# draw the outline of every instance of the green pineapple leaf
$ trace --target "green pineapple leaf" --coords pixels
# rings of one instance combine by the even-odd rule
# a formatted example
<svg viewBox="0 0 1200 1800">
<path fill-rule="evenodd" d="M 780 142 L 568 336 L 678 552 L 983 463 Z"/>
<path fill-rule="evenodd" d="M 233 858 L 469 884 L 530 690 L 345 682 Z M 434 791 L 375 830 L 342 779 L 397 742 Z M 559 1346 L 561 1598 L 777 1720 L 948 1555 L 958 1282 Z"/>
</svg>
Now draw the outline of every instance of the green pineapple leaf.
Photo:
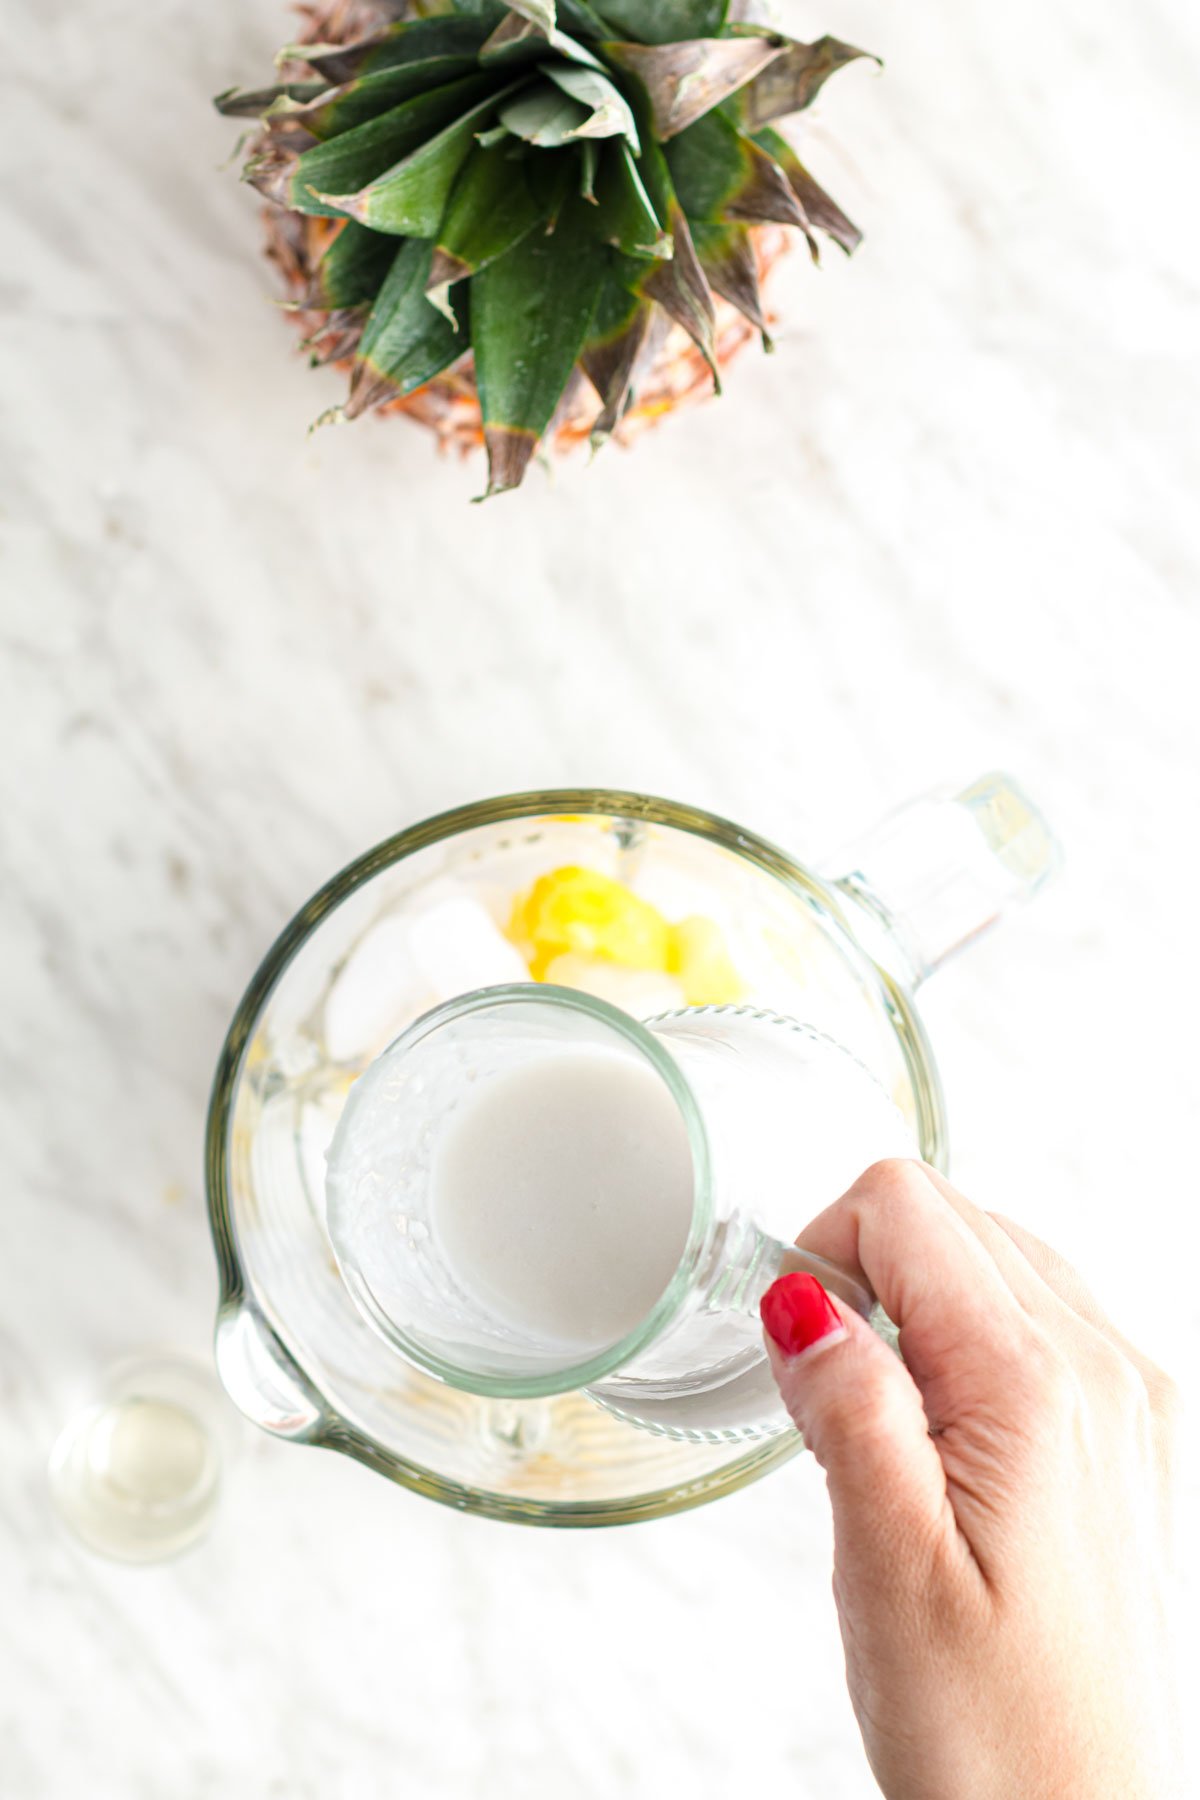
<svg viewBox="0 0 1200 1800">
<path fill-rule="evenodd" d="M 651 108 L 654 134 L 662 142 L 675 136 L 717 106 L 724 103 L 781 55 L 787 41 L 778 37 L 741 37 L 690 40 L 652 45 L 609 42 L 603 46 L 606 58 L 638 79 L 646 91 Z"/>
<path fill-rule="evenodd" d="M 326 84 L 320 81 L 277 84 L 271 87 L 252 90 L 231 88 L 216 96 L 213 102 L 215 109 L 225 117 L 260 118 L 283 100 L 291 101 L 298 107 L 327 92 Z"/>
<path fill-rule="evenodd" d="M 647 192 L 627 144 L 608 147 L 603 157 L 595 189 L 597 234 L 606 242 L 632 256 L 669 257 L 673 251 L 672 243 L 665 232 Z"/>
<path fill-rule="evenodd" d="M 811 226 L 821 230 L 834 240 L 847 255 L 852 255 L 861 242 L 863 234 L 805 168 L 793 146 L 777 131 L 769 127 L 755 134 L 755 141 L 779 166 L 787 178 Z"/>
<path fill-rule="evenodd" d="M 728 11 L 728 0 L 601 0 L 599 9 L 608 23 L 636 40 L 651 44 L 662 44 L 677 40 L 715 37 L 722 30 Z"/>
<path fill-rule="evenodd" d="M 640 155 L 640 140 L 632 109 L 619 91 L 607 77 L 590 69 L 550 64 L 543 65 L 543 73 L 571 98 L 589 109 L 590 115 L 586 122 L 571 135 L 579 139 L 600 139 L 619 135 L 624 137 L 635 155 Z"/>
<path fill-rule="evenodd" d="M 518 13 L 510 12 L 479 51 L 479 61 L 484 67 L 496 62 L 507 68 L 525 62 L 537 61 L 549 49 L 571 61 L 602 71 L 605 65 L 579 40 L 557 29 L 547 33 Z"/>
<path fill-rule="evenodd" d="M 557 12 L 560 25 L 566 28 L 577 37 L 600 40 L 612 34 L 599 11 L 590 4 L 590 0 L 558 0 Z"/>
<path fill-rule="evenodd" d="M 716 392 L 721 390 L 715 351 L 715 311 L 711 292 L 696 256 L 686 215 L 679 201 L 663 149 L 650 133 L 647 98 L 642 92 L 633 101 L 644 146 L 638 169 L 653 208 L 671 244 L 671 257 L 647 264 L 625 258 L 621 277 L 631 293 L 654 301 L 691 336 L 712 370 Z"/>
<path fill-rule="evenodd" d="M 245 178 L 271 199 L 296 211 L 325 216 L 339 216 L 346 208 L 319 199 L 320 192 L 353 194 L 412 152 L 492 88 L 491 77 L 475 75 L 417 96 L 338 136 L 301 153 L 270 145 L 246 165 Z"/>
<path fill-rule="evenodd" d="M 721 386 L 715 346 L 715 310 L 711 291 L 696 254 L 686 216 L 676 200 L 672 200 L 667 211 L 667 225 L 672 241 L 673 253 L 670 259 L 636 262 L 627 258 L 623 268 L 623 277 L 631 293 L 656 302 L 692 338 L 711 369 L 715 389 L 719 394 Z"/>
<path fill-rule="evenodd" d="M 322 258 L 305 299 L 305 305 L 320 309 L 346 308 L 374 301 L 396 256 L 395 240 L 372 231 L 352 220 L 346 220 Z"/>
<path fill-rule="evenodd" d="M 591 430 L 592 449 L 598 449 L 611 435 L 627 407 L 631 395 L 633 379 L 653 321 L 654 307 L 650 301 L 633 295 L 610 278 L 601 294 L 588 338 L 581 353 L 581 364 L 602 401 L 602 410 Z"/>
<path fill-rule="evenodd" d="M 577 136 L 589 117 L 588 108 L 564 93 L 553 82 L 545 80 L 527 87 L 499 113 L 500 123 L 509 133 L 540 149 L 561 147 Z"/>
<path fill-rule="evenodd" d="M 567 201 L 551 235 L 533 231 L 471 281 L 472 337 L 489 465 L 488 496 L 519 485 L 536 445 L 552 416 L 576 365 L 609 271 L 611 254 L 591 233 L 590 204 L 577 195 Z"/>
<path fill-rule="evenodd" d="M 764 348 L 769 352 L 774 349 L 763 308 L 758 276 L 758 265 L 749 226 L 737 223 L 725 224 L 699 223 L 693 226 L 693 238 L 698 258 L 712 291 L 730 302 L 760 333 Z"/>
<path fill-rule="evenodd" d="M 600 161 L 600 146 L 594 139 L 585 139 L 580 140 L 580 193 L 586 199 L 594 203 L 596 199 L 595 187 Z"/>
<path fill-rule="evenodd" d="M 510 10 L 520 15 L 548 36 L 556 29 L 557 22 L 555 0 L 508 0 Z"/>
<path fill-rule="evenodd" d="M 288 95 L 275 102 L 266 116 L 301 125 L 319 140 L 328 140 L 406 101 L 476 73 L 473 58 L 460 56 L 429 58 L 380 69 L 333 88 L 323 88 L 305 103 L 296 103 Z"/>
<path fill-rule="evenodd" d="M 466 56 L 474 60 L 504 9 L 498 5 L 477 17 L 447 16 L 396 23 L 380 34 L 352 44 L 336 46 L 288 45 L 280 53 L 279 60 L 303 61 L 328 82 L 340 84 L 362 75 L 403 63 L 447 56 Z"/>
<path fill-rule="evenodd" d="M 809 232 L 809 223 L 787 178 L 773 158 L 750 138 L 743 136 L 722 112 L 705 115 L 666 147 L 665 155 L 680 202 L 690 219 L 708 222 L 719 221 L 775 222 L 792 225 Z"/>
<path fill-rule="evenodd" d="M 735 115 L 746 130 L 756 132 L 772 120 L 808 108 L 830 76 L 851 62 L 867 57 L 881 66 L 880 59 L 865 51 L 827 36 L 811 44 L 793 43 L 743 87 L 731 104 Z"/>
<path fill-rule="evenodd" d="M 334 194 L 317 192 L 315 199 L 381 232 L 432 239 L 436 235 L 454 181 L 474 143 L 476 132 L 486 124 L 509 89 L 482 100 L 356 193 Z M 329 147 L 333 149 L 345 139 L 335 139 Z"/>
<path fill-rule="evenodd" d="M 438 232 L 428 279 L 428 300 L 445 313 L 450 285 L 474 274 L 513 248 L 526 234 L 552 217 L 565 197 L 570 166 L 564 159 L 541 159 L 513 164 L 504 150 L 478 144 L 470 152 L 452 192 Z"/>
<path fill-rule="evenodd" d="M 352 419 L 373 406 L 416 390 L 464 353 L 467 347 L 467 334 L 427 302 L 426 291 L 433 245 L 411 239 L 398 249 L 366 323 L 355 360 L 344 417 Z"/>
</svg>

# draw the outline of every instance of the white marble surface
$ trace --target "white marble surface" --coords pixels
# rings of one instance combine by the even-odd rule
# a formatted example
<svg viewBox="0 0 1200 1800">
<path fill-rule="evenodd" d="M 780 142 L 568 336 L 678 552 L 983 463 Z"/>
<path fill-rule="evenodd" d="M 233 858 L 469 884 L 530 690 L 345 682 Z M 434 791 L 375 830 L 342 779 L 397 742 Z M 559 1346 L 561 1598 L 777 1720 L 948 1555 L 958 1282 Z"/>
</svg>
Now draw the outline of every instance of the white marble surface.
<svg viewBox="0 0 1200 1800">
<path fill-rule="evenodd" d="M 832 85 L 810 127 L 811 162 L 869 234 L 856 263 L 786 267 L 779 355 L 740 366 L 724 401 L 519 498 L 470 509 L 481 471 L 437 463 L 416 429 L 371 421 L 309 441 L 304 427 L 338 389 L 297 362 L 259 262 L 254 198 L 218 167 L 234 135 L 207 107 L 217 88 L 261 77 L 287 24 L 275 0 L 206 6 L 43 0 L 6 46 L 0 290 L 3 882 L 5 1185 L 0 1291 L 0 1789 L 8 1800 L 325 1800 L 404 1793 L 514 1800 L 770 1792 L 849 1800 L 872 1793 L 841 1684 L 822 1483 L 803 1461 L 743 1496 L 666 1524 L 586 1537 L 522 1532 L 445 1514 L 343 1461 L 252 1437 L 210 1541 L 174 1565 L 135 1571 L 92 1560 L 50 1518 L 43 1469 L 57 1425 L 111 1357 L 153 1343 L 205 1351 L 216 1284 L 200 1194 L 200 1138 L 207 1083 L 228 1016 L 261 952 L 301 899 L 351 854 L 405 822 L 484 791 L 602 780 L 695 799 L 814 853 L 911 790 L 1001 764 L 1021 773 L 1059 825 L 1070 862 L 1058 890 L 931 987 L 926 1012 L 945 1069 L 960 1183 L 1061 1244 L 1135 1336 L 1181 1373 L 1197 1358 L 1195 983 L 1200 270 L 1190 217 L 1200 130 L 1200 28 L 1182 7 L 1097 0 L 892 8 L 864 0 L 792 8 L 791 19 L 878 47 L 889 71 L 850 70 Z"/>
</svg>

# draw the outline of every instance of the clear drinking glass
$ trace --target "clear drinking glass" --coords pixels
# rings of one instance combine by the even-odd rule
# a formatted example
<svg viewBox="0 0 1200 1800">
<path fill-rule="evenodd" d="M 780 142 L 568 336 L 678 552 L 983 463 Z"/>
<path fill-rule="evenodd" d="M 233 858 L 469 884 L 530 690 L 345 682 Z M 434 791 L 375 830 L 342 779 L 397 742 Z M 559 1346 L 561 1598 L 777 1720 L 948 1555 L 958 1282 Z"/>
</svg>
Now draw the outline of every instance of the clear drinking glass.
<svg viewBox="0 0 1200 1800">
<path fill-rule="evenodd" d="M 765 1362 L 756 1309 L 766 1287 L 783 1271 L 809 1270 L 862 1314 L 886 1327 L 869 1291 L 854 1276 L 794 1247 L 790 1236 L 875 1159 L 919 1153 L 911 1131 L 874 1076 L 829 1036 L 765 1010 L 740 1005 L 691 1008 L 640 1024 L 604 1001 L 559 987 L 514 985 L 481 990 L 431 1011 L 400 1037 L 353 1087 L 330 1150 L 326 1205 L 331 1240 L 352 1295 L 379 1332 L 411 1361 L 452 1386 L 483 1395 L 526 1399 L 583 1389 L 627 1418 L 672 1432 L 718 1422 L 725 1431 L 760 1435 L 787 1423 L 771 1384 L 746 1380 Z M 527 1065 L 595 1053 L 637 1066 L 659 1084 L 686 1132 L 693 1181 L 690 1226 L 675 1272 L 644 1316 L 625 1334 L 581 1357 L 554 1339 L 498 1315 L 461 1282 L 442 1244 L 432 1199 L 438 1154 L 465 1106 L 476 1105 L 487 1085 Z M 556 1218 L 541 1227 L 562 1252 L 562 1230 Z M 638 1267 L 640 1241 L 628 1242 L 629 1267 Z M 563 1218 L 569 1222 L 575 1195 L 563 1194 Z"/>
<path fill-rule="evenodd" d="M 61 1431 L 51 1455 L 49 1471 L 51 1494 L 61 1519 L 88 1548 L 116 1560 L 138 1563 L 156 1562 L 179 1554 L 205 1536 L 217 1507 L 224 1470 L 236 1450 L 240 1421 L 208 1368 L 187 1358 L 163 1352 L 129 1357 L 107 1371 L 87 1405 L 74 1414 Z"/>
</svg>

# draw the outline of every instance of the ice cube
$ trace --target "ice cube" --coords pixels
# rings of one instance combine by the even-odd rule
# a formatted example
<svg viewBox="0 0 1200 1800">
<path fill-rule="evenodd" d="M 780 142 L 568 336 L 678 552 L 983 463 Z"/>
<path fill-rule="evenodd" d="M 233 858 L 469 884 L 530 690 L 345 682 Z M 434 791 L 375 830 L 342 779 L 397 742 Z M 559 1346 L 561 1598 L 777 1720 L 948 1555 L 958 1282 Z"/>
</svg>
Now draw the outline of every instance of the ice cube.
<svg viewBox="0 0 1200 1800">
<path fill-rule="evenodd" d="M 440 997 L 432 992 L 411 948 L 409 926 L 399 913 L 386 916 L 364 933 L 331 985 L 323 1013 L 327 1053 L 337 1062 L 350 1062 L 376 1053 Z"/>
<path fill-rule="evenodd" d="M 320 1219 L 324 1220 L 327 1154 L 349 1089 L 349 1080 L 343 1091 L 325 1096 L 320 1102 L 303 1106 L 297 1133 L 296 1152 L 302 1178 L 311 1204 Z"/>
<path fill-rule="evenodd" d="M 672 923 L 692 915 L 699 915 L 714 920 L 728 936 L 734 924 L 729 897 L 708 870 L 705 874 L 696 873 L 683 860 L 660 854 L 631 864 L 622 870 L 621 877 L 638 896 L 653 905 Z"/>
<path fill-rule="evenodd" d="M 407 929 L 411 955 L 421 978 L 439 1002 L 484 986 L 530 981 L 529 971 L 518 951 L 504 936 L 482 904 L 464 895 L 445 899 L 409 914 Z"/>
<path fill-rule="evenodd" d="M 677 1010 L 685 1005 L 683 990 L 673 977 L 657 971 L 635 970 L 568 951 L 554 959 L 547 966 L 545 978 L 548 982 L 584 992 L 607 1001 L 638 1019 L 649 1018 L 659 1013 Z"/>
</svg>

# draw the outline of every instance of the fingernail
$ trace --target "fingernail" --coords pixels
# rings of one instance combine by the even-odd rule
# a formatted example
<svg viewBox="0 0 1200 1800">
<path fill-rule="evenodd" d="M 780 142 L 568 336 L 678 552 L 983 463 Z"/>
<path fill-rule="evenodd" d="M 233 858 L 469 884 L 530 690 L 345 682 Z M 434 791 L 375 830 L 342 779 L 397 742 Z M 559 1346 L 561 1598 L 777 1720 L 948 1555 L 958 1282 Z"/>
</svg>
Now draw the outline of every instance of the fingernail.
<svg viewBox="0 0 1200 1800">
<path fill-rule="evenodd" d="M 776 1280 L 761 1298 L 760 1313 L 765 1330 L 786 1357 L 795 1357 L 836 1333 L 842 1337 L 847 1335 L 844 1324 L 819 1281 L 809 1273 L 790 1273 Z"/>
</svg>

